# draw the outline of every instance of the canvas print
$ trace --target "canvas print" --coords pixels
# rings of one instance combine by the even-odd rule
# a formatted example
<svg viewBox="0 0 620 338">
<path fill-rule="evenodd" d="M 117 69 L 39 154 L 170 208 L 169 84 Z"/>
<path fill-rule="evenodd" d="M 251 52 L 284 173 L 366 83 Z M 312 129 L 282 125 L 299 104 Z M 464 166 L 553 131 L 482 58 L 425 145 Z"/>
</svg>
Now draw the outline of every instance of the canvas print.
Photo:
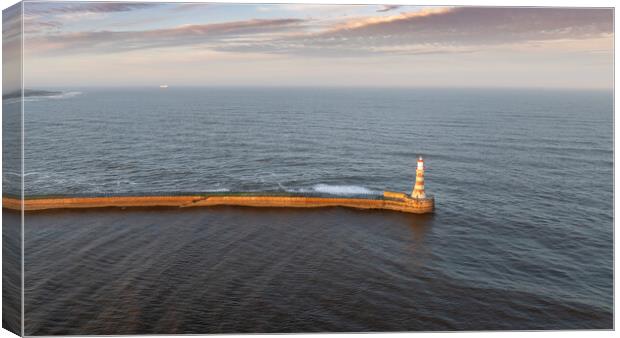
<svg viewBox="0 0 620 338">
<path fill-rule="evenodd" d="M 2 114 L 3 328 L 21 336 L 179 334 L 613 329 L 613 8 L 565 7 L 509 7 L 307 4 L 23 1 L 3 10 L 3 91 Z"/>
</svg>

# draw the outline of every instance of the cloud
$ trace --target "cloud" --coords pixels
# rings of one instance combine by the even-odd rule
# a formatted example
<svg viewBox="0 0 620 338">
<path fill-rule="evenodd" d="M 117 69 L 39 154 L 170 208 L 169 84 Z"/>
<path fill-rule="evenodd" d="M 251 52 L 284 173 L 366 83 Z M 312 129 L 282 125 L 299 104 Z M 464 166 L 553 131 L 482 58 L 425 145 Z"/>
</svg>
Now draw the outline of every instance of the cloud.
<svg viewBox="0 0 620 338">
<path fill-rule="evenodd" d="M 339 11 L 349 11 L 357 8 L 364 7 L 364 5 L 348 4 L 344 5 L 340 4 L 296 4 L 290 3 L 288 4 L 264 4 L 258 8 L 259 11 L 266 12 L 272 11 L 297 12 L 302 12 L 307 13 L 311 12 L 315 13 L 331 13 Z"/>
<path fill-rule="evenodd" d="M 249 52 L 333 57 L 337 56 L 356 57 L 376 54 L 409 55 L 457 53 L 470 53 L 492 48 L 530 43 L 543 45 L 547 42 L 562 40 L 578 40 L 608 37 L 613 33 L 613 13 L 610 9 L 532 8 L 485 8 L 463 7 L 461 8 L 431 8 L 388 16 L 361 17 L 336 24 L 319 33 L 304 34 L 267 41 L 258 41 L 254 43 L 219 45 L 214 48 L 230 52 Z"/>
<path fill-rule="evenodd" d="M 17 90 L 21 87 L 22 43 L 22 26 L 21 3 L 18 3 L 2 11 L 2 44 L 3 54 L 2 58 L 3 64 L 3 94 Z"/>
<path fill-rule="evenodd" d="M 187 11 L 199 9 L 203 9 L 212 6 L 212 4 L 208 3 L 178 3 L 177 5 L 170 10 L 177 12 L 183 11 Z"/>
<path fill-rule="evenodd" d="M 288 31 L 296 28 L 306 20 L 299 19 L 254 19 L 243 21 L 209 24 L 184 25 L 172 28 L 136 31 L 105 31 L 53 34 L 34 37 L 29 39 L 29 44 L 39 52 L 64 53 L 86 52 L 109 53 L 119 52 L 142 49 L 170 47 L 193 45 L 222 42 L 226 40 L 234 40 L 241 37 L 253 37 L 260 40 L 270 33 Z"/>
<path fill-rule="evenodd" d="M 50 3 L 42 2 L 30 3 L 26 2 L 24 5 L 24 20 L 25 32 L 31 34 L 43 33 L 52 30 L 58 30 L 63 27 L 63 22 L 72 21 L 83 21 L 103 18 L 111 13 L 126 12 L 160 6 L 156 3 L 141 3 L 119 2 L 94 2 L 90 3 L 84 2 L 66 2 L 62 3 L 48 2 Z"/>
<path fill-rule="evenodd" d="M 47 31 L 53 31 L 61 29 L 63 25 L 61 21 L 51 20 L 47 21 L 37 20 L 33 20 L 28 17 L 24 17 L 24 32 L 28 34 L 32 34 L 39 33 Z"/>
<path fill-rule="evenodd" d="M 126 12 L 140 9 L 144 9 L 159 6 L 157 3 L 141 3 L 119 2 L 94 2 L 90 3 L 84 2 L 77 2 L 73 3 L 69 2 L 59 3 L 52 3 L 37 3 L 33 6 L 26 4 L 25 9 L 26 14 L 49 14 L 78 13 L 99 13 L 122 12 Z"/>
<path fill-rule="evenodd" d="M 130 50 L 184 46 L 198 46 L 215 51 L 246 53 L 284 54 L 333 57 L 338 56 L 362 56 L 376 54 L 410 55 L 440 53 L 470 53 L 492 47 L 530 43 L 543 44 L 548 41 L 589 39 L 612 36 L 613 32 L 613 10 L 602 8 L 557 8 L 459 7 L 455 8 L 433 7 L 399 14 L 361 17 L 324 26 L 318 26 L 318 20 L 285 19 L 251 20 L 213 24 L 189 25 L 172 28 L 138 31 L 106 31 L 43 35 L 34 45 L 61 53 L 70 52 L 120 52 Z"/>
<path fill-rule="evenodd" d="M 394 10 L 403 7 L 400 5 L 382 5 L 382 8 L 376 10 L 376 12 L 386 12 Z"/>
<path fill-rule="evenodd" d="M 21 41 L 22 25 L 21 4 L 16 4 L 2 11 L 2 36 L 3 44 L 10 43 L 17 40 Z"/>
<path fill-rule="evenodd" d="M 336 25 L 330 29 L 331 32 L 345 30 L 351 30 L 365 27 L 366 26 L 383 24 L 408 19 L 413 19 L 450 12 L 451 8 L 438 7 L 440 8 L 429 8 L 418 11 L 396 14 L 398 15 L 384 16 L 373 16 L 353 19 Z"/>
<path fill-rule="evenodd" d="M 404 39 L 409 42 L 460 45 L 478 44 L 482 45 L 515 43 L 516 42 L 562 39 L 581 39 L 613 33 L 613 13 L 611 9 L 543 8 L 485 8 L 463 7 L 448 9 L 434 9 L 379 18 L 365 18 L 351 21 L 321 36 L 323 38 L 351 38 L 372 39 L 388 43 Z"/>
</svg>

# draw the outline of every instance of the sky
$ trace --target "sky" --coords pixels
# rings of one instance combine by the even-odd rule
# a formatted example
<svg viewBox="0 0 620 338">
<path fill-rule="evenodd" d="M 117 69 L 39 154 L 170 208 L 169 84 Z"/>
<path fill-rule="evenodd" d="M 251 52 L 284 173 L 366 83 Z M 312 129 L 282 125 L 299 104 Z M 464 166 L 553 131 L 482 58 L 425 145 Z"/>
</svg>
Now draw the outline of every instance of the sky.
<svg viewBox="0 0 620 338">
<path fill-rule="evenodd" d="M 250 4 L 212 3 L 44 2 L 25 2 L 24 7 L 24 86 L 31 88 L 103 86 L 253 86 L 424 87 L 494 87 L 608 89 L 613 87 L 613 9 L 599 8 L 435 7 L 384 5 Z"/>
</svg>

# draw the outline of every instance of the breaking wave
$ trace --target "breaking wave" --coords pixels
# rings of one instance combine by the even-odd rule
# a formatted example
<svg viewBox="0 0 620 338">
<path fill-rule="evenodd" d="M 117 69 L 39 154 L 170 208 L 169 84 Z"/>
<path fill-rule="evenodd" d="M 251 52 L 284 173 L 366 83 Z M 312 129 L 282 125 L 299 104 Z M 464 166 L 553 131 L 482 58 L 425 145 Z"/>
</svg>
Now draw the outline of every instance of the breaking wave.
<svg viewBox="0 0 620 338">
<path fill-rule="evenodd" d="M 82 94 L 82 92 L 78 91 L 71 91 L 67 92 L 63 92 L 62 94 L 51 96 L 49 97 L 52 98 L 56 99 L 69 98 L 74 97 Z"/>
<path fill-rule="evenodd" d="M 205 190 L 205 192 L 230 192 L 230 189 L 226 188 L 217 188 L 213 189 Z"/>
<path fill-rule="evenodd" d="M 321 184 L 317 184 L 312 187 L 312 191 L 323 193 L 338 195 L 344 195 L 367 194 L 379 194 L 380 192 L 369 189 L 361 186 L 351 185 L 333 185 Z"/>
<path fill-rule="evenodd" d="M 82 94 L 82 92 L 76 91 L 70 91 L 66 92 L 63 92 L 59 94 L 53 95 L 46 95 L 34 96 L 24 97 L 24 102 L 30 102 L 39 101 L 47 99 L 62 99 L 71 98 Z M 19 101 L 19 98 L 16 99 Z"/>
</svg>

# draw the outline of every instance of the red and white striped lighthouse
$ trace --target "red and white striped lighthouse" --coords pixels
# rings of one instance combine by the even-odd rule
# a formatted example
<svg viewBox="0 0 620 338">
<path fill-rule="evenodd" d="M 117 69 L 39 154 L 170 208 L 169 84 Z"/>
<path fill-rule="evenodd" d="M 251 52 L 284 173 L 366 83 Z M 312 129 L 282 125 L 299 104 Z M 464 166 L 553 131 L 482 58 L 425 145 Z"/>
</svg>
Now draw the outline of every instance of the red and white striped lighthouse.
<svg viewBox="0 0 620 338">
<path fill-rule="evenodd" d="M 412 198 L 426 198 L 424 184 L 424 162 L 421 156 L 417 159 L 416 178 L 414 188 L 411 195 Z"/>
</svg>

